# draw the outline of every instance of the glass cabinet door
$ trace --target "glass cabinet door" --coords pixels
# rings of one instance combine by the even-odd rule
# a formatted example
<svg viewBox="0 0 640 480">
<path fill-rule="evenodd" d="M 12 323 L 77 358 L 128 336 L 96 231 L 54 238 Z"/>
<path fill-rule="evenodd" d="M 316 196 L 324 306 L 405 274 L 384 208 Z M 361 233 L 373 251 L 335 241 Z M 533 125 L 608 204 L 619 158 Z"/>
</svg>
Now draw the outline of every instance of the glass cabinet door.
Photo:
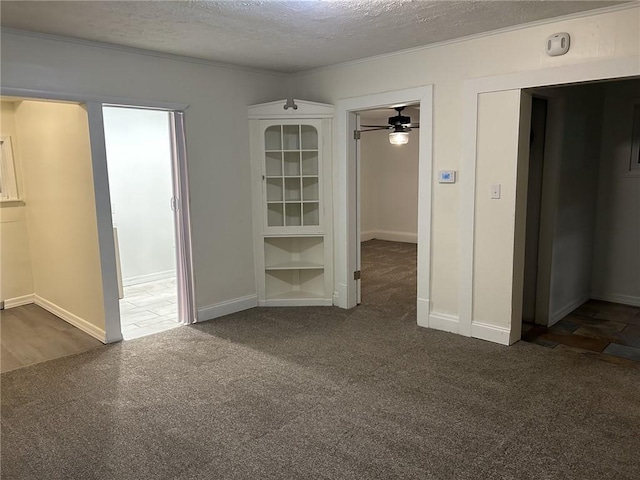
<svg viewBox="0 0 640 480">
<path fill-rule="evenodd" d="M 319 146 L 318 131 L 315 126 L 304 124 L 283 124 L 266 127 L 264 134 L 264 161 L 266 204 L 266 219 L 268 227 L 291 227 L 320 226 Z"/>
</svg>

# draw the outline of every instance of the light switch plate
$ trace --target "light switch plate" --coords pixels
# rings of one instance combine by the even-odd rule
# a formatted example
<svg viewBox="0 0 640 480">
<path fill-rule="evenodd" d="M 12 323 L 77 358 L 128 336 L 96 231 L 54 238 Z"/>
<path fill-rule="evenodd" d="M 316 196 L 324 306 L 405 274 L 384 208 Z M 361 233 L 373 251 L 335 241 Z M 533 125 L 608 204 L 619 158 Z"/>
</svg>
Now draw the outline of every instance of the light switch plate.
<svg viewBox="0 0 640 480">
<path fill-rule="evenodd" d="M 499 184 L 494 184 L 492 185 L 491 186 L 491 199 L 500 199 L 501 197 L 501 185 Z"/>
<path fill-rule="evenodd" d="M 438 182 L 441 183 L 455 183 L 456 179 L 456 171 L 450 170 L 443 170 L 438 172 Z"/>
</svg>

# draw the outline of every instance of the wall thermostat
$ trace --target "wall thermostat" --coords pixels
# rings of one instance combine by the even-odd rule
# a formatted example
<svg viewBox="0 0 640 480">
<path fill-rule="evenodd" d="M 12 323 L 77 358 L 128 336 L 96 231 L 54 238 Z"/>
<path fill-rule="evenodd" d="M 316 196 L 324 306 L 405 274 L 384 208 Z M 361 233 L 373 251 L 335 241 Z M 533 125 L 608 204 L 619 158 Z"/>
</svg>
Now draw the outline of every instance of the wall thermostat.
<svg viewBox="0 0 640 480">
<path fill-rule="evenodd" d="M 546 47 L 546 53 L 550 56 L 558 56 L 563 55 L 567 53 L 570 47 L 570 37 L 569 33 L 563 32 L 551 35 L 547 40 Z"/>
<path fill-rule="evenodd" d="M 447 170 L 445 171 L 439 171 L 438 174 L 438 182 L 441 183 L 455 183 L 456 177 L 456 172 Z"/>
</svg>

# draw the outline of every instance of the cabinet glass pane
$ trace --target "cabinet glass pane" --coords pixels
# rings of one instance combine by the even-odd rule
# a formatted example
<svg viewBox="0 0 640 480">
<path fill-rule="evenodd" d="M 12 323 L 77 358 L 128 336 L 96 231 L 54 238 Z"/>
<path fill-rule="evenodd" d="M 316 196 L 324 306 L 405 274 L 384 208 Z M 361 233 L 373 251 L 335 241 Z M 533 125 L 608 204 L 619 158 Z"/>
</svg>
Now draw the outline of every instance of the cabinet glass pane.
<svg viewBox="0 0 640 480">
<path fill-rule="evenodd" d="M 265 154 L 266 170 L 266 176 L 282 176 L 282 153 L 278 152 L 268 152 Z"/>
<path fill-rule="evenodd" d="M 303 200 L 307 201 L 310 200 L 319 200 L 319 196 L 318 179 L 317 177 L 313 178 L 303 178 Z"/>
<path fill-rule="evenodd" d="M 299 150 L 300 148 L 299 129 L 299 125 L 283 125 L 283 150 Z"/>
<path fill-rule="evenodd" d="M 283 204 L 269 204 L 267 207 L 267 222 L 268 226 L 284 226 Z"/>
<path fill-rule="evenodd" d="M 302 150 L 318 150 L 318 136 L 316 128 L 312 126 L 308 125 L 301 125 L 301 130 Z"/>
<path fill-rule="evenodd" d="M 297 200 L 301 200 L 301 191 L 300 178 L 285 178 L 285 200 L 290 201 Z"/>
<path fill-rule="evenodd" d="M 303 219 L 304 225 L 319 225 L 319 203 L 304 203 L 303 206 L 304 217 Z"/>
<path fill-rule="evenodd" d="M 284 176 L 300 176 L 300 152 L 284 152 Z"/>
<path fill-rule="evenodd" d="M 318 152 L 302 152 L 302 175 L 318 175 Z"/>
<path fill-rule="evenodd" d="M 297 203 L 293 203 L 291 204 L 285 204 L 286 218 L 286 226 L 301 226 L 301 204 Z"/>
<path fill-rule="evenodd" d="M 282 178 L 270 178 L 266 180 L 267 197 L 267 201 L 283 201 L 283 182 Z"/>
<path fill-rule="evenodd" d="M 265 131 L 265 150 L 282 150 L 281 135 L 281 126 L 277 125 L 268 127 Z"/>
</svg>

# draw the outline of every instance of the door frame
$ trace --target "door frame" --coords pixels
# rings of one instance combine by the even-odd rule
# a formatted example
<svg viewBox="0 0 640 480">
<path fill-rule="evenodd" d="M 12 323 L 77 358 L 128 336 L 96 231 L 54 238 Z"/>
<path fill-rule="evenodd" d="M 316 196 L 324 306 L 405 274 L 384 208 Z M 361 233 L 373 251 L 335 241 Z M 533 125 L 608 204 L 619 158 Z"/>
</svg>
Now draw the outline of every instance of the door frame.
<svg viewBox="0 0 640 480">
<path fill-rule="evenodd" d="M 539 70 L 466 80 L 463 90 L 464 111 L 462 133 L 463 140 L 461 170 L 465 174 L 460 176 L 460 270 L 458 334 L 508 345 L 520 340 L 520 327 L 513 322 L 521 322 L 521 313 L 513 312 L 510 329 L 473 322 L 473 299 L 475 223 L 476 173 L 478 115 L 479 94 L 513 90 L 519 90 L 558 85 L 565 85 L 592 81 L 628 78 L 640 76 L 640 65 L 636 57 L 631 56 L 548 68 Z M 514 279 L 512 292 L 523 291 L 522 281 Z M 523 244 L 516 247 L 523 248 Z"/>
<path fill-rule="evenodd" d="M 334 262 L 334 304 L 342 308 L 351 308 L 357 305 L 357 282 L 353 274 L 357 269 L 358 250 L 360 241 L 358 237 L 357 210 L 359 202 L 358 175 L 356 156 L 357 145 L 353 133 L 356 128 L 356 112 L 363 110 L 401 104 L 420 104 L 418 205 L 417 322 L 419 326 L 429 327 L 431 256 L 432 180 L 433 174 L 432 150 L 433 124 L 433 84 L 419 87 L 347 98 L 338 100 L 336 104 L 336 121 L 334 127 L 335 142 L 334 147 L 334 243 L 335 249 Z"/>
<path fill-rule="evenodd" d="M 177 240 L 182 242 L 182 251 L 177 260 L 178 274 L 182 274 L 183 304 L 180 311 L 185 324 L 195 323 L 196 319 L 195 293 L 193 268 L 188 176 L 184 122 L 184 111 L 188 108 L 188 104 L 105 96 L 100 96 L 7 87 L 0 87 L 0 95 L 27 98 L 38 100 L 52 100 L 78 103 L 86 106 L 89 126 L 96 213 L 105 317 L 105 334 L 104 343 L 114 343 L 122 340 L 114 239 L 108 178 L 103 115 L 102 110 L 104 105 L 163 110 L 170 112 L 172 137 L 177 141 L 172 145 L 175 171 L 174 184 L 178 194 L 177 203 L 182 219 L 177 226 Z"/>
</svg>

